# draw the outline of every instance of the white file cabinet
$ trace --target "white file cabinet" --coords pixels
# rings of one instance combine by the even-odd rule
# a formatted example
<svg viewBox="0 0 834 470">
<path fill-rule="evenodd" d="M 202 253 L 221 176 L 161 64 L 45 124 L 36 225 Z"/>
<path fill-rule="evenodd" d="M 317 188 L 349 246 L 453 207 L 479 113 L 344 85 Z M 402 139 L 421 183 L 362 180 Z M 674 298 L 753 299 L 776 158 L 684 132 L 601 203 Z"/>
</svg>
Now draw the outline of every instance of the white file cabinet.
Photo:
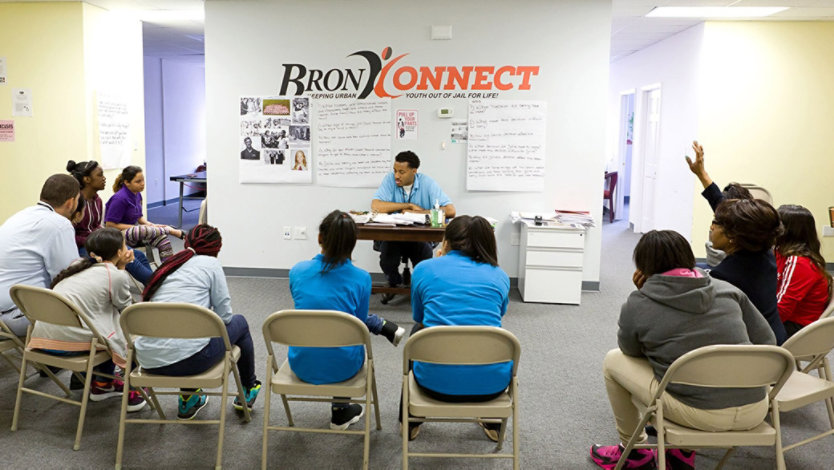
<svg viewBox="0 0 834 470">
<path fill-rule="evenodd" d="M 532 222 L 523 221 L 521 225 L 521 235 L 519 249 L 519 263 L 518 286 L 522 299 L 526 302 L 573 304 L 579 305 L 581 297 L 582 275 L 585 240 L 585 229 L 562 225 L 535 226 Z"/>
</svg>

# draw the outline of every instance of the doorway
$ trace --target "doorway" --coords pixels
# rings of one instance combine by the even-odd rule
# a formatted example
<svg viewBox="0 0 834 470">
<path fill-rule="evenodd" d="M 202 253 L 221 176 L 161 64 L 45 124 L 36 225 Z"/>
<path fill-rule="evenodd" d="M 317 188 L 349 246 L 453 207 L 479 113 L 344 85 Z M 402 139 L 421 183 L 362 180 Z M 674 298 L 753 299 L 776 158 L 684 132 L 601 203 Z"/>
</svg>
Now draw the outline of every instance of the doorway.
<svg viewBox="0 0 834 470">
<path fill-rule="evenodd" d="M 661 89 L 660 84 L 656 84 L 641 88 L 636 115 L 637 126 L 635 130 L 634 153 L 633 171 L 630 180 L 630 189 L 632 194 L 629 220 L 633 226 L 635 232 L 643 233 L 655 229 L 655 195 L 660 153 L 660 129 Z"/>
</svg>

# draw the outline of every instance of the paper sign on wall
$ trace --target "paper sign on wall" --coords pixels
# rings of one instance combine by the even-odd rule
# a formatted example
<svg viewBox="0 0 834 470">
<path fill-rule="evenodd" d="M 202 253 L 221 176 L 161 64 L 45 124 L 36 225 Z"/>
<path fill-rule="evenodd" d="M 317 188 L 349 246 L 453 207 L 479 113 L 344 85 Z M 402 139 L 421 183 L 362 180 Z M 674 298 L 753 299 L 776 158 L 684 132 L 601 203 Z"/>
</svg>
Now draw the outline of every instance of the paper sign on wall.
<svg viewBox="0 0 834 470">
<path fill-rule="evenodd" d="M 0 120 L 0 142 L 14 142 L 15 138 L 14 121 L 12 120 Z"/>
<path fill-rule="evenodd" d="M 418 137 L 418 110 L 397 110 L 395 123 L 396 125 L 396 138 L 399 140 L 416 140 Z"/>
<path fill-rule="evenodd" d="M 4 57 L 0 57 L 0 85 L 4 85 L 5 84 L 7 80 L 6 63 L 6 58 Z"/>
<path fill-rule="evenodd" d="M 121 169 L 129 165 L 131 152 L 129 139 L 130 121 L 127 101 L 119 96 L 106 93 L 98 93 L 97 106 L 100 153 L 103 169 Z"/>
<path fill-rule="evenodd" d="M 12 101 L 13 108 L 12 113 L 13 116 L 24 117 L 33 117 L 33 111 L 32 94 L 31 89 L 25 88 L 14 88 L 12 91 L 13 96 Z"/>
</svg>

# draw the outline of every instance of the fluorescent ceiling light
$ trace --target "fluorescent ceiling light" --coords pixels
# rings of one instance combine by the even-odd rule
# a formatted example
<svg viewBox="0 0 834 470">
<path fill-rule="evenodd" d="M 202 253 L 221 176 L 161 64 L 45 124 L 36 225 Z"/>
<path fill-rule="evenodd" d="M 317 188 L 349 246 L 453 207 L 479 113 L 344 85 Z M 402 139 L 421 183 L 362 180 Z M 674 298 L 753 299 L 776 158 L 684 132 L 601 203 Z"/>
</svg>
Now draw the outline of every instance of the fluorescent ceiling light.
<svg viewBox="0 0 834 470">
<path fill-rule="evenodd" d="M 788 9 L 788 7 L 656 7 L 646 15 L 646 17 L 663 18 L 754 18 L 770 16 Z"/>
</svg>

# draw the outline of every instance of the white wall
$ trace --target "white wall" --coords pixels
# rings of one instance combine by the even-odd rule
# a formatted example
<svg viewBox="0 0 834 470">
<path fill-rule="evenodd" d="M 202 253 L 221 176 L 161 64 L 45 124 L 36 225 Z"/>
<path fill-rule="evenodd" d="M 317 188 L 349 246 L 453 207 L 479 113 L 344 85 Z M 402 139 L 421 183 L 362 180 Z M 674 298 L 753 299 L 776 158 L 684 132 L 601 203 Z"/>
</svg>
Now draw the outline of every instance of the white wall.
<svg viewBox="0 0 834 470">
<path fill-rule="evenodd" d="M 601 183 L 604 160 L 604 124 L 610 32 L 610 0 L 570 1 L 527 0 L 514 2 L 465 0 L 450 2 L 435 0 L 419 2 L 376 0 L 337 2 L 291 0 L 282 2 L 216 1 L 206 2 L 206 78 L 209 186 L 210 221 L 224 232 L 224 266 L 285 269 L 319 251 L 315 239 L 319 220 L 332 209 L 368 209 L 375 188 L 327 188 L 315 185 L 238 184 L 239 96 L 277 94 L 284 63 L 295 62 L 323 69 L 352 66 L 345 56 L 359 50 L 379 51 L 390 45 L 395 55 L 407 52 L 412 65 L 467 65 L 490 64 L 539 65 L 541 69 L 530 92 L 502 92 L 500 99 L 542 99 L 548 102 L 545 191 L 538 193 L 472 192 L 465 191 L 465 146 L 451 144 L 443 151 L 440 144 L 449 139 L 450 122 L 434 117 L 439 106 L 452 106 L 457 117 L 466 117 L 467 100 L 427 100 L 396 98 L 391 108 L 418 108 L 421 120 L 420 139 L 411 145 L 393 144 L 392 154 L 411 147 L 424 162 L 420 169 L 437 180 L 453 200 L 459 214 L 481 214 L 501 220 L 497 230 L 500 263 L 510 276 L 517 276 L 518 248 L 510 244 L 511 233 L 518 229 L 507 222 L 510 210 L 551 210 L 557 207 L 590 211 L 598 221 L 601 216 Z M 600 228 L 591 230 L 586 247 L 585 281 L 599 281 Z M 368 242 L 360 242 L 353 255 L 358 266 L 379 273 L 378 258 Z M 282 225 L 305 225 L 311 238 L 306 241 L 283 241 L 280 234 Z M 454 40 L 433 42 L 429 37 L 431 25 L 453 25 Z"/>
<path fill-rule="evenodd" d="M 206 160 L 206 123 L 205 100 L 205 67 L 202 61 L 190 61 L 162 59 L 163 112 L 164 130 L 166 200 L 179 196 L 179 183 L 170 181 L 168 177 L 192 172 Z M 195 191 L 185 188 L 185 195 Z"/>
<path fill-rule="evenodd" d="M 206 160 L 205 93 L 205 69 L 202 57 L 192 58 L 163 59 L 145 56 L 145 96 L 147 165 L 145 169 L 147 182 L 146 197 L 149 204 L 179 197 L 179 183 L 169 181 L 170 176 L 190 173 Z M 192 192 L 186 187 L 185 194 Z"/>
<path fill-rule="evenodd" d="M 161 59 L 156 57 L 144 57 L 145 136 L 146 158 L 145 172 L 146 180 L 146 187 L 145 200 L 149 203 L 164 201 L 163 186 L 164 166 L 163 123 L 162 76 Z"/>
<path fill-rule="evenodd" d="M 618 141 L 621 93 L 635 89 L 635 140 L 630 193 L 631 197 L 629 220 L 633 222 L 638 215 L 642 199 L 642 176 L 643 168 L 640 156 L 641 118 L 643 111 L 640 92 L 643 87 L 661 84 L 660 141 L 660 157 L 657 174 L 655 199 L 646 203 L 653 206 L 655 227 L 645 227 L 644 231 L 655 229 L 673 229 L 690 239 L 692 229 L 693 185 L 696 181 L 684 160 L 685 151 L 697 136 L 699 67 L 704 28 L 702 23 L 611 64 L 609 92 L 608 124 L 609 152 L 615 154 L 619 151 Z"/>
</svg>

